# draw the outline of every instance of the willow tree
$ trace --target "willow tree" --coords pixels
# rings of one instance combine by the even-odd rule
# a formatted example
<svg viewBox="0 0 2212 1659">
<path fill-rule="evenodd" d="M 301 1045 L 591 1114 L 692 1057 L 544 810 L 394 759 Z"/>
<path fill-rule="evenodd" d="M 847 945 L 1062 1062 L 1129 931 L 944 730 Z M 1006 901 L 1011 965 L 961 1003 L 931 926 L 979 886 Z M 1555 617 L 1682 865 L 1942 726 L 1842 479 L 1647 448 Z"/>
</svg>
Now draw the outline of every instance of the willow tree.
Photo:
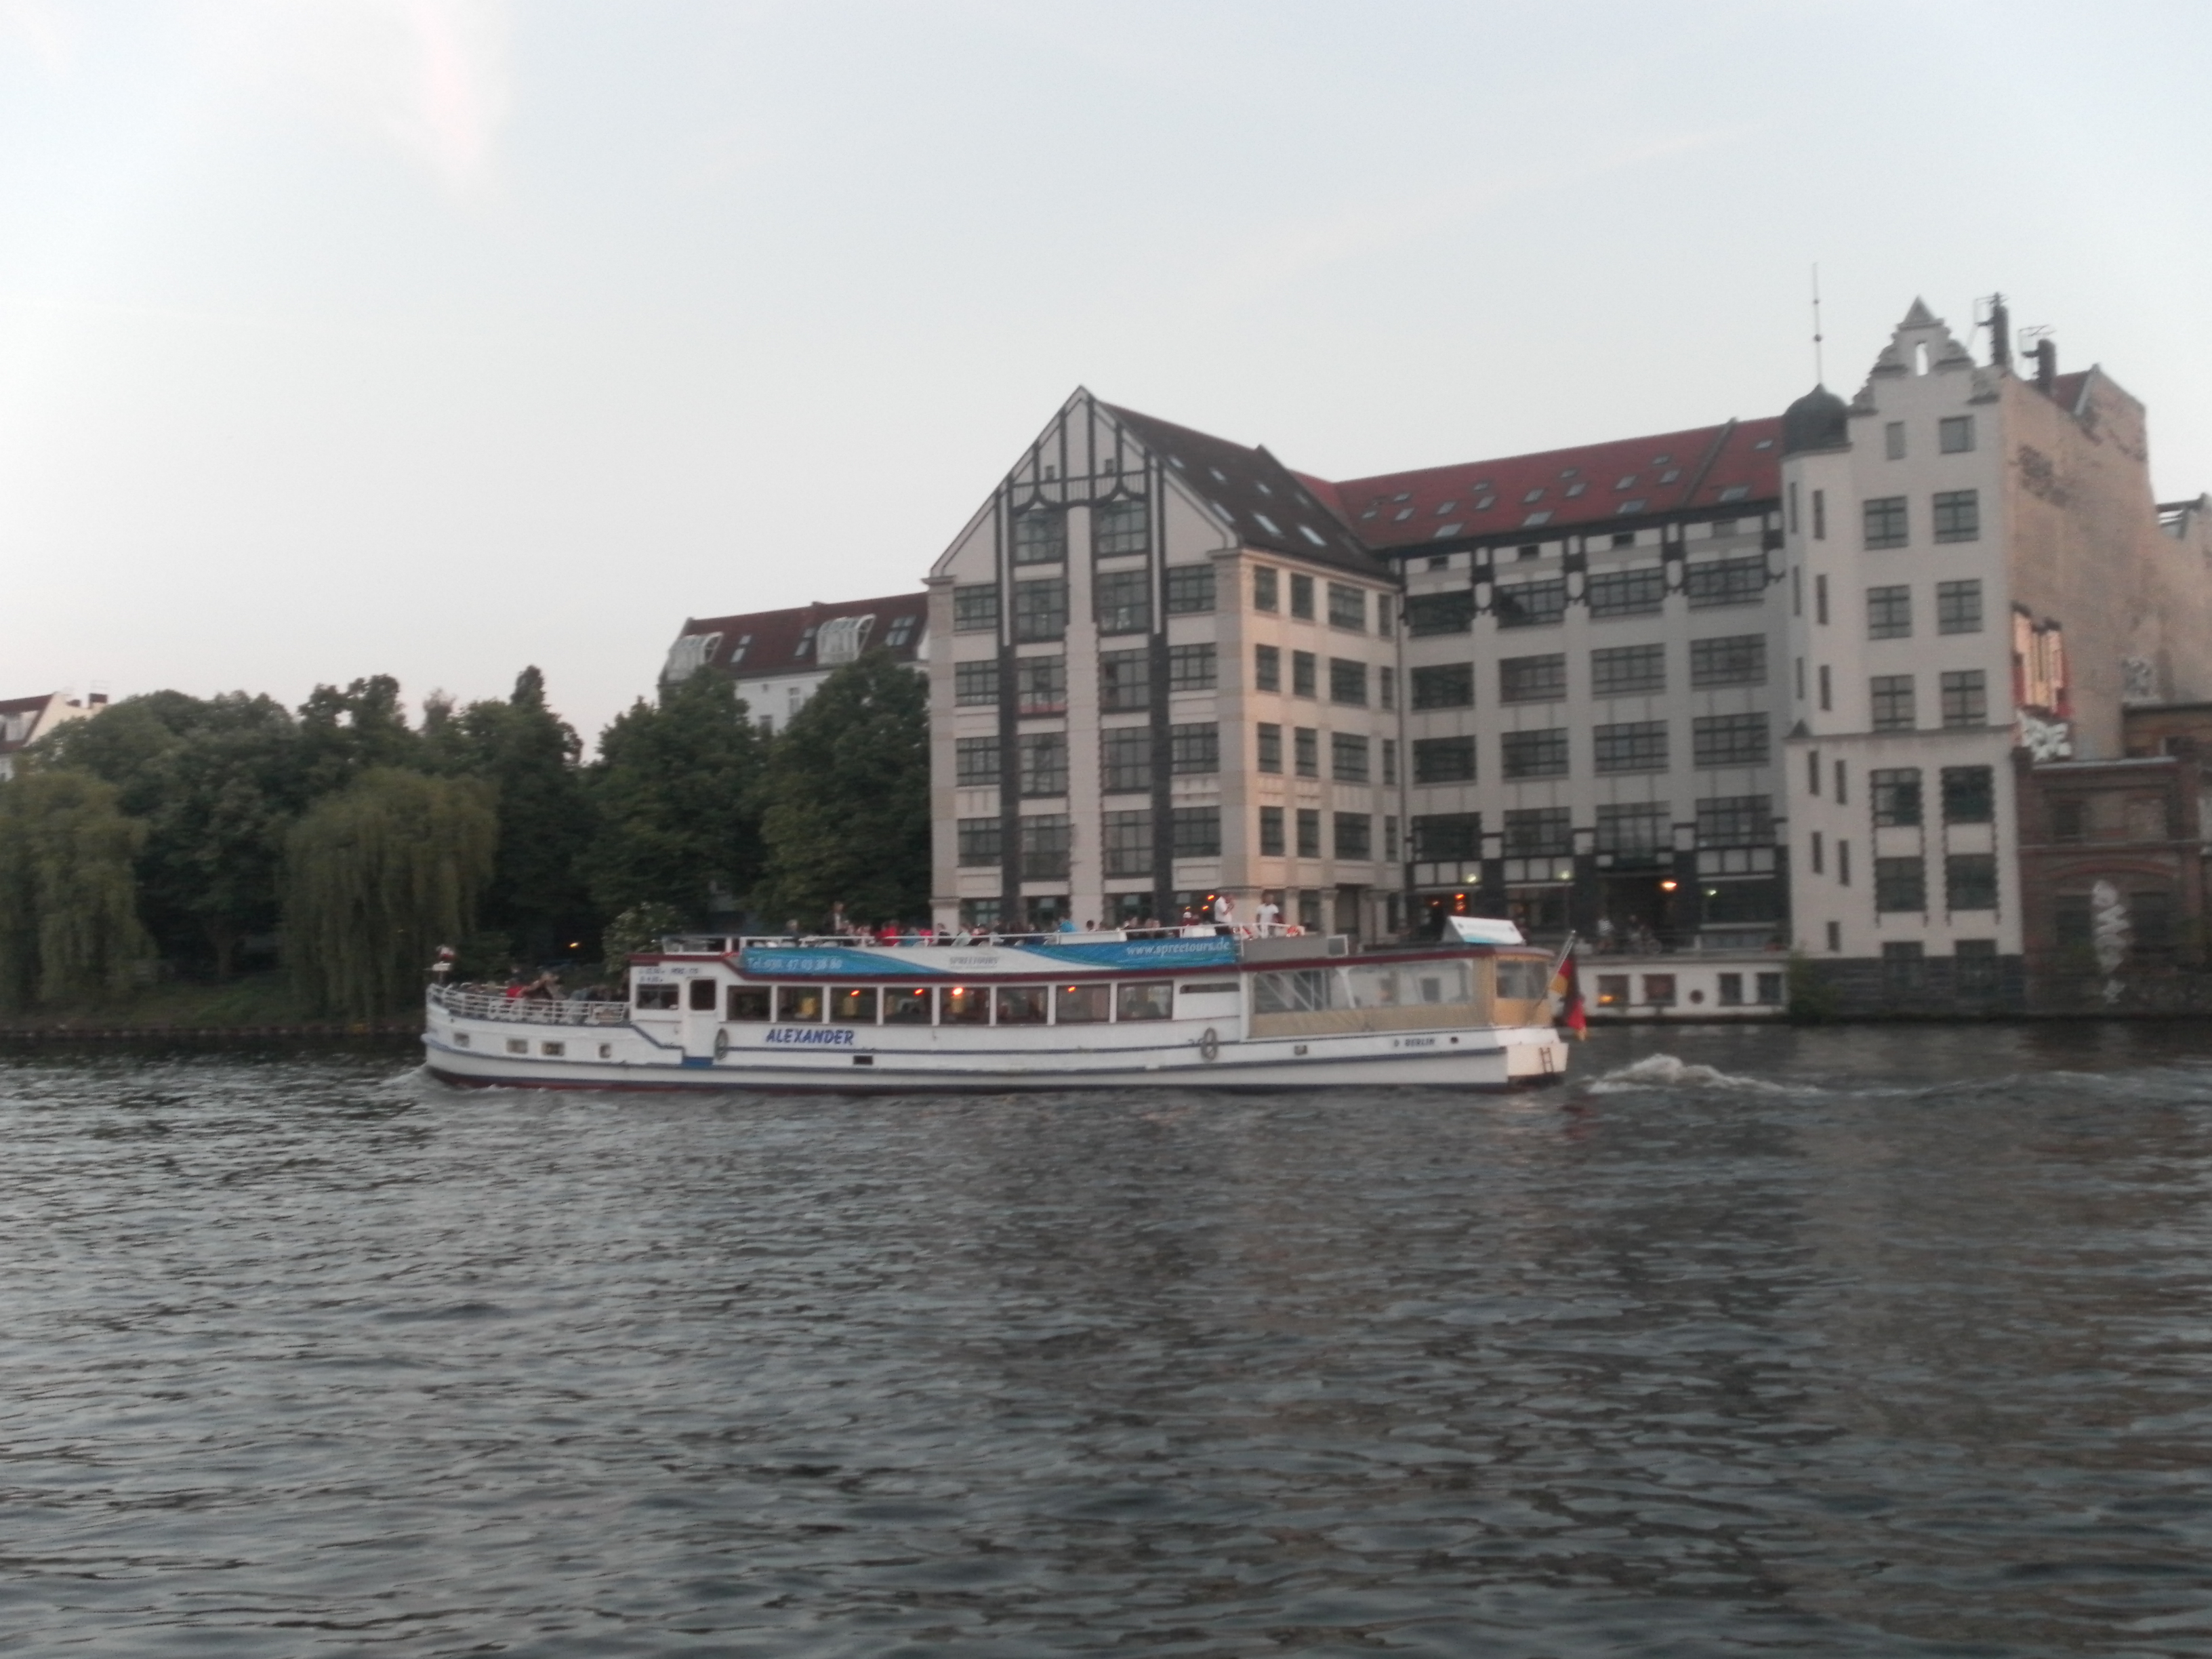
<svg viewBox="0 0 2212 1659">
<path fill-rule="evenodd" d="M 379 768 L 362 772 L 346 789 L 318 800 L 293 827 L 287 842 L 285 939 L 286 957 L 306 997 L 316 1006 L 359 1018 L 391 1011 L 416 998 L 435 949 L 464 938 L 473 927 L 477 900 L 493 868 L 499 834 L 492 791 L 482 782 Z"/>
<path fill-rule="evenodd" d="M 0 1005 L 11 1008 L 125 988 L 136 965 L 150 956 L 153 949 L 137 913 L 133 866 L 148 833 L 144 823 L 123 814 L 114 787 L 81 772 L 41 769 L 0 785 Z"/>
</svg>

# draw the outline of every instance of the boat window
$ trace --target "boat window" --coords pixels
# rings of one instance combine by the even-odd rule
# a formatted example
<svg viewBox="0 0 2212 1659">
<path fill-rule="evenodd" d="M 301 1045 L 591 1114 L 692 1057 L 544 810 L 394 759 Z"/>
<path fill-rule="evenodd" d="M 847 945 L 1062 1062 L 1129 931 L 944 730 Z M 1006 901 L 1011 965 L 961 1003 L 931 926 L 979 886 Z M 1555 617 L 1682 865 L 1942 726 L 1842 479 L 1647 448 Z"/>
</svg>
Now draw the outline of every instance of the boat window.
<svg viewBox="0 0 2212 1659">
<path fill-rule="evenodd" d="M 1255 976 L 1255 1008 L 1259 1013 L 1314 1012 L 1345 1005 L 1336 975 L 1329 969 L 1295 969 L 1260 974 Z"/>
<path fill-rule="evenodd" d="M 932 1024 L 932 994 L 929 988 L 887 988 L 884 993 L 884 1022 L 887 1024 L 915 1024 L 927 1026 Z"/>
<path fill-rule="evenodd" d="M 1179 986 L 1180 993 L 1184 995 L 1237 995 L 1239 988 L 1236 980 L 1188 982 Z"/>
<path fill-rule="evenodd" d="M 833 990 L 830 996 L 830 1023 L 843 1024 L 872 1024 L 876 1022 L 878 992 L 875 987 L 850 988 L 840 987 Z"/>
<path fill-rule="evenodd" d="M 783 986 L 776 988 L 777 1020 L 788 1023 L 817 1023 L 822 1021 L 823 1010 L 823 988 L 817 986 Z"/>
<path fill-rule="evenodd" d="M 1399 969 L 1394 967 L 1357 967 L 1346 970 L 1351 996 L 1351 1006 L 1357 1009 L 1397 1007 L 1401 1002 Z"/>
<path fill-rule="evenodd" d="M 678 1005 L 678 988 L 672 984 L 643 984 L 635 988 L 635 1006 L 640 1010 L 675 1010 Z"/>
<path fill-rule="evenodd" d="M 715 1008 L 719 1000 L 715 980 L 701 978 L 690 981 L 688 1005 L 691 1010 L 710 1012 Z"/>
<path fill-rule="evenodd" d="M 1403 970 L 1412 1000 L 1427 1005 L 1466 1003 L 1471 1001 L 1468 964 L 1462 963 L 1427 964 Z"/>
<path fill-rule="evenodd" d="M 957 986 L 945 988 L 941 996 L 940 1022 L 945 1024 L 985 1024 L 988 1023 L 989 1002 L 988 988 Z"/>
<path fill-rule="evenodd" d="M 1500 957 L 1497 961 L 1497 994 L 1501 1000 L 1532 1000 L 1547 995 L 1550 975 L 1547 961 L 1531 958 Z"/>
<path fill-rule="evenodd" d="M 1170 1017 L 1170 985 L 1155 981 L 1119 984 L 1116 988 L 1117 1018 L 1121 1021 L 1164 1019 Z"/>
<path fill-rule="evenodd" d="M 1063 1024 L 1106 1022 L 1110 1015 L 1109 987 L 1103 983 L 1060 986 L 1054 991 L 1054 1017 L 1056 1023 Z"/>
<path fill-rule="evenodd" d="M 1002 1025 L 1046 1023 L 1049 988 L 1036 986 L 1000 987 L 996 993 L 998 1024 Z"/>
<path fill-rule="evenodd" d="M 732 1022 L 768 1022 L 771 1017 L 771 992 L 768 987 L 733 986 L 728 988 L 726 998 L 726 1018 Z"/>
</svg>

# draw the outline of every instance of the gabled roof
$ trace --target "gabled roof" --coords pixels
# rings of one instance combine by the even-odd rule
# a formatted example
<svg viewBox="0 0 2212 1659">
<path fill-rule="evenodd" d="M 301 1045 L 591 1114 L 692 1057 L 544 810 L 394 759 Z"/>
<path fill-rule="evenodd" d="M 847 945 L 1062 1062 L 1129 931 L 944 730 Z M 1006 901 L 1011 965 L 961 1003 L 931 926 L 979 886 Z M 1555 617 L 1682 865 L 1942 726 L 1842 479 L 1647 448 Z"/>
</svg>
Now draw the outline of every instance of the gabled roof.
<svg viewBox="0 0 2212 1659">
<path fill-rule="evenodd" d="M 1781 420 L 1763 417 L 1638 438 L 1340 482 L 1334 488 L 1352 526 L 1369 547 L 1398 553 L 1438 541 L 1557 533 L 1564 528 L 1635 516 L 1769 502 L 1778 497 Z"/>
<path fill-rule="evenodd" d="M 1212 435 L 1117 406 L 1100 404 L 1132 433 L 1192 493 L 1208 504 L 1244 546 L 1272 550 L 1373 577 L 1385 574 L 1366 546 L 1344 526 L 1337 508 L 1309 483 L 1290 471 L 1263 447 L 1249 448 Z"/>
<path fill-rule="evenodd" d="M 837 619 L 867 619 L 859 643 L 862 649 L 886 648 L 900 661 L 914 661 L 927 627 L 927 595 L 917 591 L 889 596 L 685 621 L 669 665 L 674 668 L 685 641 L 707 638 L 711 643 L 682 670 L 688 673 L 693 666 L 713 667 L 741 680 L 823 671 L 816 642 L 823 624 Z"/>
</svg>

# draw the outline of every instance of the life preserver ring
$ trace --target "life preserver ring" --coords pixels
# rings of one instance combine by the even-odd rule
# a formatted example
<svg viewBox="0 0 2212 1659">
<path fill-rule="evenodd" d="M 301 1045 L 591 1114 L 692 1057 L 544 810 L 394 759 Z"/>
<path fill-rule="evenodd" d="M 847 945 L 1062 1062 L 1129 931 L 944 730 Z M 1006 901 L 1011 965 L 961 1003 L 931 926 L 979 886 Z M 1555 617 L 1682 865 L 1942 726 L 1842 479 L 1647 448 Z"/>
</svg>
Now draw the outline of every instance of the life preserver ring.
<svg viewBox="0 0 2212 1659">
<path fill-rule="evenodd" d="M 714 1046 L 714 1054 L 715 1060 L 720 1061 L 726 1058 L 730 1048 L 730 1036 L 727 1030 L 717 1030 Z"/>
<path fill-rule="evenodd" d="M 1220 1053 L 1220 1041 L 1216 1029 L 1208 1027 L 1199 1040 L 1199 1049 L 1202 1060 L 1207 1063 L 1217 1061 Z"/>
</svg>

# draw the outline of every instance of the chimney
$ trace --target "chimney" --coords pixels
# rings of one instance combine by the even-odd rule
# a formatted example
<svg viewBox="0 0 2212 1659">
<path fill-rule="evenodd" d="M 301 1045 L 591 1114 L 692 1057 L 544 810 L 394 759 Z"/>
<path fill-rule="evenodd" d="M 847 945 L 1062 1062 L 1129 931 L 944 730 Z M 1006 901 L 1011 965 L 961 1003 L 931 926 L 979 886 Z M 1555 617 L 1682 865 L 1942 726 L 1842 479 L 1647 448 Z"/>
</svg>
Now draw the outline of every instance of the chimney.
<svg viewBox="0 0 2212 1659">
<path fill-rule="evenodd" d="M 104 708 L 109 703 L 109 693 L 105 690 L 94 690 L 88 693 L 87 705 L 88 708 L 95 710 Z"/>
<path fill-rule="evenodd" d="M 2053 392 L 2057 373 L 2056 345 L 2051 337 L 2045 336 L 2036 341 L 2033 349 L 2035 363 L 2035 382 L 2039 390 L 2047 396 Z"/>
<path fill-rule="evenodd" d="M 1990 332 L 1990 361 L 1993 367 L 2009 372 L 2011 366 L 2011 349 L 2008 309 L 2001 293 L 1992 295 L 1989 323 Z"/>
</svg>

